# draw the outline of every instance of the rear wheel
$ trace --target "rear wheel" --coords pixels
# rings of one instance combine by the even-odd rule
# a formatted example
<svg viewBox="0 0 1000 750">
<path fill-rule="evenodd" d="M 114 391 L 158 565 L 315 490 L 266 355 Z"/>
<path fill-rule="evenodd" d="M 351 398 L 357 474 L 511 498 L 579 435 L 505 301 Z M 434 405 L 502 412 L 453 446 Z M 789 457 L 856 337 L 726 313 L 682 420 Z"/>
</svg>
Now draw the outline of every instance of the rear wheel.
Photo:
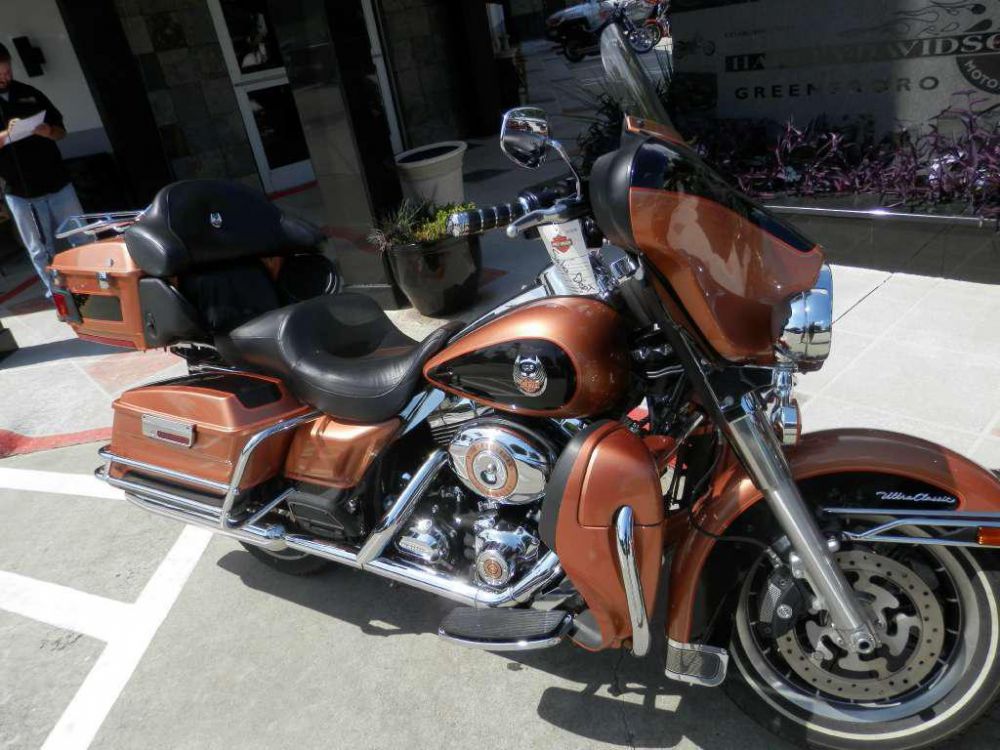
<svg viewBox="0 0 1000 750">
<path fill-rule="evenodd" d="M 255 545 L 241 542 L 242 546 L 256 559 L 284 574 L 298 576 L 306 576 L 320 573 L 332 567 L 334 563 L 315 556 L 295 550 L 287 549 L 279 551 L 271 551 Z"/>
<path fill-rule="evenodd" d="M 576 63 L 582 61 L 585 56 L 584 47 L 583 43 L 571 41 L 564 46 L 564 54 L 568 61 Z"/>
<path fill-rule="evenodd" d="M 766 727 L 790 741 L 820 748 L 898 750 L 931 747 L 965 730 L 981 716 L 1000 692 L 1000 623 L 996 593 L 1000 588 L 1000 577 L 962 549 L 932 546 L 879 545 L 853 547 L 837 553 L 836 560 L 876 622 L 882 646 L 870 656 L 853 655 L 838 647 L 825 610 L 805 612 L 792 630 L 776 638 L 765 636 L 756 622 L 771 570 L 763 558 L 754 565 L 740 591 L 730 648 L 734 663 L 725 687 L 737 704 Z"/>
</svg>

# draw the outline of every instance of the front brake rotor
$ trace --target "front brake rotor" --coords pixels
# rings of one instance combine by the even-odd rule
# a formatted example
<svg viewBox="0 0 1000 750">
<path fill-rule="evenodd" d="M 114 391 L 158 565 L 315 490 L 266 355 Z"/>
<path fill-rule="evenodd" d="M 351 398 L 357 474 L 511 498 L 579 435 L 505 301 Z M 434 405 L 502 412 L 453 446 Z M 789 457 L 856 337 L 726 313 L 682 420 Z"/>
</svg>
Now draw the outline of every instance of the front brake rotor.
<svg viewBox="0 0 1000 750">
<path fill-rule="evenodd" d="M 852 653 L 837 645 L 839 638 L 825 611 L 818 612 L 778 639 L 775 644 L 789 667 L 814 690 L 846 700 L 869 701 L 895 698 L 917 686 L 931 674 L 943 649 L 945 634 L 943 609 L 927 583 L 919 576 L 895 560 L 867 551 L 854 550 L 837 553 L 835 558 L 875 621 L 881 646 L 868 656 Z"/>
</svg>

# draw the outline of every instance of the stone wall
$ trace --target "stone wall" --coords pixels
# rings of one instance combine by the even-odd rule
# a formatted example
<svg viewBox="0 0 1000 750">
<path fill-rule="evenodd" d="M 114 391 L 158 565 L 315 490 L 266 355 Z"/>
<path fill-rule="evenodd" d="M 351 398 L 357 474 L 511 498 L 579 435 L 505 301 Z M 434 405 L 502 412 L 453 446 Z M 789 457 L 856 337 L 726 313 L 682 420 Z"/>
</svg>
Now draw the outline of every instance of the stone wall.
<svg viewBox="0 0 1000 750">
<path fill-rule="evenodd" d="M 142 73 L 148 96 L 170 165 L 177 179 L 204 178 L 237 179 L 260 188 L 257 168 L 206 0 L 115 0 L 124 30 Z"/>
<path fill-rule="evenodd" d="M 388 54 L 396 81 L 396 93 L 408 147 L 416 147 L 438 141 L 465 137 L 469 128 L 462 114 L 465 108 L 460 75 L 463 64 L 461 52 L 461 23 L 449 0 L 381 0 L 383 28 L 388 48 Z"/>
</svg>

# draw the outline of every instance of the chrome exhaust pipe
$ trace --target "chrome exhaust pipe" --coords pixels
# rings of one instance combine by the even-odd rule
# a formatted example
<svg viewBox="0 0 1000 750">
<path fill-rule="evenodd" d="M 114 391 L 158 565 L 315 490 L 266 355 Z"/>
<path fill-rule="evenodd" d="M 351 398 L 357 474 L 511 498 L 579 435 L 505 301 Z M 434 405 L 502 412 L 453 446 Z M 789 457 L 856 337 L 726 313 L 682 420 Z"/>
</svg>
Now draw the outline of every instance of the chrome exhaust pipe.
<svg viewBox="0 0 1000 750">
<path fill-rule="evenodd" d="M 382 555 L 409 516 L 433 479 L 448 461 L 446 452 L 439 449 L 430 455 L 386 513 L 363 547 L 351 546 L 306 535 L 288 533 L 279 523 L 262 527 L 256 524 L 265 514 L 258 512 L 242 525 L 231 526 L 221 524 L 221 509 L 169 492 L 110 475 L 106 466 L 95 470 L 96 477 L 125 492 L 126 499 L 145 510 L 276 552 L 286 549 L 301 551 L 345 566 L 370 572 L 380 576 L 471 607 L 492 608 L 527 603 L 537 593 L 562 579 L 563 573 L 556 554 L 550 551 L 537 561 L 534 567 L 516 584 L 499 591 L 482 590 L 473 583 L 455 579 L 436 570 L 405 561 L 386 558 Z M 264 506 L 273 509 L 293 491 L 287 490 Z"/>
</svg>

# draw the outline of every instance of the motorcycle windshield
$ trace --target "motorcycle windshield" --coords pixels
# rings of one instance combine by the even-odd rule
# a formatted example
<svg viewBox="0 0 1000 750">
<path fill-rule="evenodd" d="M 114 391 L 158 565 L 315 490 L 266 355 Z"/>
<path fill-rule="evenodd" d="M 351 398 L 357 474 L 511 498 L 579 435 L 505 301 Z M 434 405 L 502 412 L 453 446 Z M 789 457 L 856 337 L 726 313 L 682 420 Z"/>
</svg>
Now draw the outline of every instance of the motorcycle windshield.
<svg viewBox="0 0 1000 750">
<path fill-rule="evenodd" d="M 645 118 L 665 125 L 672 126 L 669 116 L 653 82 L 621 30 L 617 24 L 610 24 L 601 35 L 601 54 L 607 86 L 612 97 L 620 103 L 626 114 Z M 665 78 L 664 85 L 669 85 L 669 80 Z"/>
</svg>

